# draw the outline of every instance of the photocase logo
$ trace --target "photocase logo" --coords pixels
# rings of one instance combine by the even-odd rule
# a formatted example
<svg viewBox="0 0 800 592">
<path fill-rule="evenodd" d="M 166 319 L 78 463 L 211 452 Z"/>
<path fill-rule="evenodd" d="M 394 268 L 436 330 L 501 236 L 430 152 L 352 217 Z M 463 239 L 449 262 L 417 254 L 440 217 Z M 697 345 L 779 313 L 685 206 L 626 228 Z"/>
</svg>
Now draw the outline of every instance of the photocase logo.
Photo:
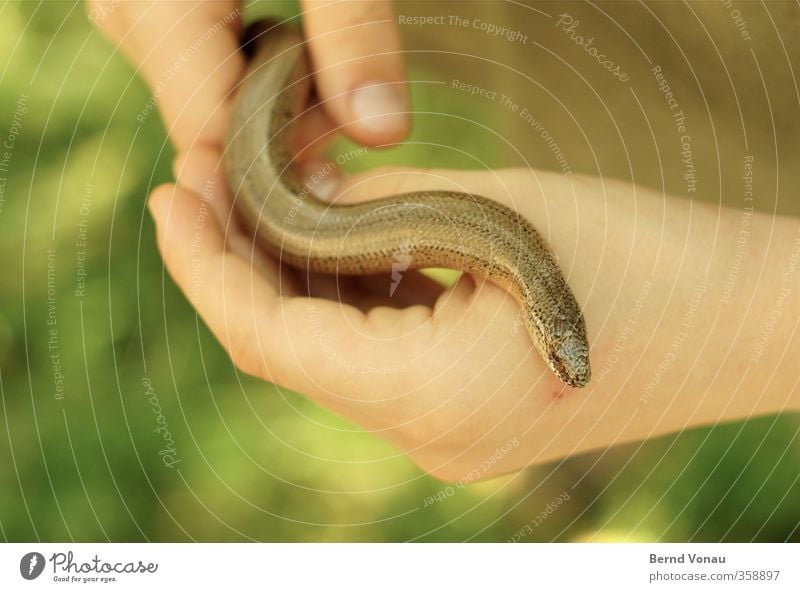
<svg viewBox="0 0 800 592">
<path fill-rule="evenodd" d="M 20 572 L 23 578 L 27 580 L 33 580 L 40 576 L 44 569 L 45 565 L 45 559 L 43 555 L 37 552 L 30 552 L 23 556 L 20 562 Z"/>
<path fill-rule="evenodd" d="M 389 293 L 391 298 L 402 279 L 402 275 L 409 267 L 413 259 L 411 252 L 411 244 L 405 241 L 393 254 L 394 260 L 392 264 L 391 277 L 391 283 Z"/>
</svg>

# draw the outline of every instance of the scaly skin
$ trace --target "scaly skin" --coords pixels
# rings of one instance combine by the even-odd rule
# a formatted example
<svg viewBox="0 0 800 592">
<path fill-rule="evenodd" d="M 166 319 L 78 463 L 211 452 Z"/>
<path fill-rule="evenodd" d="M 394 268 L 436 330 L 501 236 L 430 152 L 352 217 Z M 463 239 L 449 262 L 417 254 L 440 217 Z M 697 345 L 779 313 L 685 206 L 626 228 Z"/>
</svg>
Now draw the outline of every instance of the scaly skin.
<svg viewBox="0 0 800 592">
<path fill-rule="evenodd" d="M 570 387 L 584 387 L 590 380 L 589 350 L 583 316 L 564 278 L 543 240 L 529 223 L 511 209 L 486 198 L 465 193 L 442 191 L 408 193 L 350 205 L 331 205 L 316 199 L 298 180 L 292 171 L 288 132 L 298 107 L 304 102 L 311 79 L 302 37 L 290 27 L 274 27 L 259 37 L 257 51 L 237 97 L 226 150 L 226 172 L 238 212 L 245 226 L 255 233 L 259 243 L 285 263 L 318 272 L 360 275 L 391 271 L 399 252 L 409 264 L 407 268 L 447 267 L 482 276 L 510 291 L 523 307 L 524 323 L 533 343 L 554 373 Z"/>
</svg>

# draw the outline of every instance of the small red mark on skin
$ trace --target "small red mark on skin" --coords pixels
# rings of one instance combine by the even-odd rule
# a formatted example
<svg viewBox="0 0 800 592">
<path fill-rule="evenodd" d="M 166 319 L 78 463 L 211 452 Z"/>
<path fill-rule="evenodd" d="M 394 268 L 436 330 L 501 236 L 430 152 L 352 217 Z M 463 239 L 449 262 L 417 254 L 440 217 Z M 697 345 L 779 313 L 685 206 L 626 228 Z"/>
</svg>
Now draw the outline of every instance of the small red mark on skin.
<svg viewBox="0 0 800 592">
<path fill-rule="evenodd" d="M 561 384 L 554 387 L 552 395 L 552 399 L 556 401 L 561 399 L 568 395 L 573 389 L 563 384 Z"/>
<path fill-rule="evenodd" d="M 548 369 L 548 375 L 545 379 L 545 387 L 550 394 L 550 398 L 554 401 L 558 401 L 570 395 L 574 389 L 565 384 Z"/>
</svg>

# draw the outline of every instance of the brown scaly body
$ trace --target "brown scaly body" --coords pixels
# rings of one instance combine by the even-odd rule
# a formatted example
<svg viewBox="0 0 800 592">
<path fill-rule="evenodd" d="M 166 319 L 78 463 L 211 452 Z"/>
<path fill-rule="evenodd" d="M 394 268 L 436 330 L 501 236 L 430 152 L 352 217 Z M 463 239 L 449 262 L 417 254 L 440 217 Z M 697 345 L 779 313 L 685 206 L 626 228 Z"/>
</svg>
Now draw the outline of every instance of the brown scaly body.
<svg viewBox="0 0 800 592">
<path fill-rule="evenodd" d="M 399 251 L 410 258 L 409 270 L 430 267 L 454 268 L 484 277 L 509 290 L 522 305 L 525 325 L 535 345 L 551 369 L 570 387 L 583 387 L 589 382 L 590 372 L 585 323 L 579 307 L 545 243 L 531 225 L 511 209 L 486 198 L 465 193 L 442 191 L 408 193 L 351 205 L 330 205 L 315 198 L 297 181 L 290 167 L 288 129 L 297 108 L 305 98 L 310 76 L 303 41 L 298 32 L 288 27 L 274 27 L 260 37 L 256 55 L 239 93 L 230 128 L 226 156 L 226 172 L 242 220 L 264 246 L 286 263 L 313 271 L 357 275 L 391 271 Z"/>
</svg>

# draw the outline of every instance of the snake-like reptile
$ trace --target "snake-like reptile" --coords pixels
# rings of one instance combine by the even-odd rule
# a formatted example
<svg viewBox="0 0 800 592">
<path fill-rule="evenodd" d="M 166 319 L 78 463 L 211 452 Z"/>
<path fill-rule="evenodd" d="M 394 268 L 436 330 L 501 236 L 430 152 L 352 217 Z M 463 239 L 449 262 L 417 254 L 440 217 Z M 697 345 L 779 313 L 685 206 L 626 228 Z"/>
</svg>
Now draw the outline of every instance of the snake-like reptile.
<svg viewBox="0 0 800 592">
<path fill-rule="evenodd" d="M 317 200 L 295 175 L 291 167 L 290 128 L 300 107 L 305 103 L 311 79 L 309 62 L 301 33 L 287 26 L 275 26 L 259 36 L 254 57 L 238 92 L 226 149 L 226 172 L 240 218 L 262 246 L 288 264 L 317 272 L 358 275 L 391 272 L 400 254 L 408 269 L 437 267 L 457 269 L 484 277 L 508 290 L 521 303 L 523 322 L 535 346 L 553 372 L 570 387 L 584 387 L 590 379 L 589 349 L 583 315 L 546 244 L 529 222 L 508 207 L 478 195 L 449 191 L 424 191 L 400 194 L 351 205 L 333 205 Z"/>
</svg>

